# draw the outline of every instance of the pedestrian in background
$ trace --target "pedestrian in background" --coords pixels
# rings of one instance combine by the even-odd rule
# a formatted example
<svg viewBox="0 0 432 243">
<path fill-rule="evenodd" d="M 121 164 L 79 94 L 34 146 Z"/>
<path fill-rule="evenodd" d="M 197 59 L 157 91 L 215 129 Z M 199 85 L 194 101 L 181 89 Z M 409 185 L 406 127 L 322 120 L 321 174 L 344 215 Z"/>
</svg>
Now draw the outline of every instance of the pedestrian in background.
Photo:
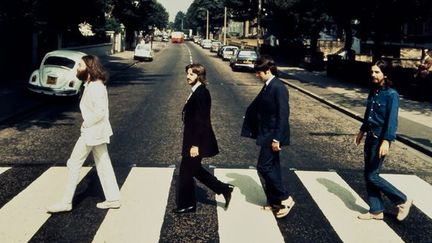
<svg viewBox="0 0 432 243">
<path fill-rule="evenodd" d="M 395 89 L 391 88 L 391 64 L 383 60 L 378 60 L 371 68 L 371 77 L 373 86 L 371 89 L 367 99 L 367 105 L 362 125 L 358 133 L 355 138 L 355 144 L 359 145 L 366 133 L 366 138 L 364 148 L 364 175 L 366 182 L 366 188 L 368 196 L 368 202 L 370 207 L 369 212 L 358 216 L 359 219 L 365 220 L 369 220 L 373 219 L 380 220 L 384 218 L 384 207 L 381 193 L 387 196 L 391 201 L 397 205 L 398 209 L 397 219 L 400 221 L 404 220 L 408 214 L 413 201 L 379 175 L 381 168 L 386 156 L 389 152 L 390 144 L 395 140 L 398 123 L 399 95 Z"/>
<path fill-rule="evenodd" d="M 261 146 L 257 166 L 258 173 L 264 182 L 264 189 L 267 199 L 269 205 L 263 207 L 267 210 L 272 210 L 277 218 L 281 218 L 286 216 L 295 204 L 291 196 L 289 196 L 283 185 L 280 164 L 280 152 L 282 146 L 289 145 L 290 141 L 289 112 L 289 94 L 287 89 L 281 80 L 277 78 L 277 68 L 273 59 L 267 56 L 264 56 L 258 59 L 254 67 L 257 76 L 264 84 L 263 88 L 247 109 L 241 133 L 242 136 L 256 139 L 257 145 Z"/>
<path fill-rule="evenodd" d="M 191 86 L 192 91 L 183 109 L 182 116 L 184 127 L 182 153 L 182 160 L 180 166 L 179 179 L 177 191 L 177 208 L 173 211 L 178 214 L 187 213 L 196 211 L 195 183 L 194 178 L 197 179 L 216 193 L 224 195 L 225 201 L 225 208 L 228 208 L 234 186 L 220 181 L 213 175 L 203 168 L 201 162 L 203 158 L 216 156 L 219 152 L 218 145 L 212 128 L 210 115 L 211 113 L 211 97 L 206 85 L 206 71 L 203 65 L 199 64 L 190 64 L 185 67 L 187 83 Z"/>
<path fill-rule="evenodd" d="M 105 195 L 106 201 L 97 203 L 97 207 L 102 209 L 117 208 L 121 207 L 120 200 L 120 194 L 116 179 L 106 145 L 110 142 L 110 137 L 113 133 L 109 120 L 108 96 L 106 86 L 108 75 L 97 56 L 88 55 L 83 57 L 79 64 L 77 72 L 77 77 L 84 82 L 84 91 L 79 105 L 83 119 L 81 127 L 81 134 L 74 147 L 70 157 L 67 162 L 68 171 L 66 187 L 61 201 L 47 208 L 48 213 L 66 212 L 72 210 L 72 201 L 79 179 L 79 173 L 88 155 L 92 152 L 95 162 L 98 175 Z"/>
</svg>

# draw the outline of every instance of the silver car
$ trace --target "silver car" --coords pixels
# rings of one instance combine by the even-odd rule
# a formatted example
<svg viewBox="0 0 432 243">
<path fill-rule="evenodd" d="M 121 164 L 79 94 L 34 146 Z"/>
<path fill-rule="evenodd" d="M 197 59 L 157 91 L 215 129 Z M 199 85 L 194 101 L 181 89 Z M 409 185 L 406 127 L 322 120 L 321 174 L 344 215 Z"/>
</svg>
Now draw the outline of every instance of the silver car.
<svg viewBox="0 0 432 243">
<path fill-rule="evenodd" d="M 30 76 L 29 82 L 27 88 L 33 92 L 42 94 L 58 96 L 72 96 L 79 95 L 83 88 L 83 82 L 76 77 L 78 64 L 82 57 L 86 55 L 85 53 L 71 50 L 56 50 L 46 54 L 42 60 L 39 69 L 34 70 Z"/>
</svg>

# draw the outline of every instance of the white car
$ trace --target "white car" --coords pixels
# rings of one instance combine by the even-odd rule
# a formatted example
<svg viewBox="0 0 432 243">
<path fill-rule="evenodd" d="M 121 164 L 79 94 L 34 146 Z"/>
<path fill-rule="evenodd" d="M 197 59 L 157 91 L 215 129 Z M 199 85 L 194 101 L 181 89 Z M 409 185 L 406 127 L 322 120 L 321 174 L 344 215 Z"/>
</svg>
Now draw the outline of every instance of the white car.
<svg viewBox="0 0 432 243">
<path fill-rule="evenodd" d="M 230 60 L 233 56 L 237 55 L 236 54 L 239 50 L 239 48 L 234 46 L 229 46 L 227 47 L 222 50 L 222 60 Z"/>
<path fill-rule="evenodd" d="M 82 52 L 70 50 L 58 50 L 47 53 L 43 58 L 39 68 L 33 71 L 30 77 L 27 88 L 31 91 L 37 93 L 56 96 L 71 96 L 80 95 L 83 89 L 83 82 L 76 77 L 77 73 L 78 64 L 82 57 L 88 54 Z"/>
<path fill-rule="evenodd" d="M 134 60 L 144 61 L 144 60 L 148 61 L 152 61 L 153 59 L 153 52 L 150 45 L 148 44 L 139 44 L 135 47 L 134 56 Z"/>
</svg>

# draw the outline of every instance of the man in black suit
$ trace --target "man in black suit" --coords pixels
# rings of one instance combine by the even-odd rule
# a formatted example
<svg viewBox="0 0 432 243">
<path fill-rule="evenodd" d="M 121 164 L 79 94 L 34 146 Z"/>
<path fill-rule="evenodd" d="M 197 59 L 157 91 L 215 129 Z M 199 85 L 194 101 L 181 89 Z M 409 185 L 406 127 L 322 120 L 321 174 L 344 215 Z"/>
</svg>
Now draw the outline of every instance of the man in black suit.
<svg viewBox="0 0 432 243">
<path fill-rule="evenodd" d="M 269 57 L 264 56 L 258 59 L 254 67 L 257 76 L 261 81 L 265 83 L 262 90 L 247 109 L 241 133 L 242 136 L 256 139 L 256 143 L 261 147 L 257 165 L 257 169 L 260 176 L 264 182 L 264 190 L 269 204 L 263 207 L 267 210 L 272 210 L 277 218 L 281 218 L 286 216 L 294 205 L 294 201 L 287 193 L 283 185 L 281 174 L 279 153 L 283 145 L 289 145 L 290 141 L 289 114 L 289 96 L 287 88 L 277 76 L 277 68 L 273 60 Z"/>
<path fill-rule="evenodd" d="M 183 109 L 183 118 L 184 128 L 182 154 L 182 160 L 180 165 L 179 180 L 177 192 L 177 208 L 173 211 L 179 214 L 183 213 L 194 212 L 196 209 L 195 184 L 194 177 L 218 194 L 223 194 L 226 202 L 224 207 L 227 208 L 229 204 L 234 186 L 220 181 L 213 175 L 203 168 L 201 164 L 202 158 L 208 157 L 212 157 L 219 153 L 217 142 L 212 128 L 210 116 L 211 110 L 211 99 L 210 94 L 205 84 L 206 78 L 206 71 L 203 65 L 199 64 L 190 64 L 185 67 L 187 75 L 187 82 L 192 88 L 192 93 L 189 97 Z"/>
</svg>

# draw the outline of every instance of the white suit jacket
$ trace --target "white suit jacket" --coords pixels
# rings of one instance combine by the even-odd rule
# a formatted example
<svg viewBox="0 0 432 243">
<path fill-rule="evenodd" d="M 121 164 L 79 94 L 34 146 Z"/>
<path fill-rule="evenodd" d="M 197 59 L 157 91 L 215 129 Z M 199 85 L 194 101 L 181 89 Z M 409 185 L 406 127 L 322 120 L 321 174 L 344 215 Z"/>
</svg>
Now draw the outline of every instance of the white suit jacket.
<svg viewBox="0 0 432 243">
<path fill-rule="evenodd" d="M 98 81 L 87 82 L 84 84 L 85 88 L 79 105 L 83 119 L 83 122 L 81 128 L 81 135 L 84 139 L 85 143 L 89 146 L 93 146 L 111 142 L 110 141 L 110 137 L 113 133 L 109 120 L 108 96 L 106 87 L 101 80 L 96 80 Z"/>
</svg>

